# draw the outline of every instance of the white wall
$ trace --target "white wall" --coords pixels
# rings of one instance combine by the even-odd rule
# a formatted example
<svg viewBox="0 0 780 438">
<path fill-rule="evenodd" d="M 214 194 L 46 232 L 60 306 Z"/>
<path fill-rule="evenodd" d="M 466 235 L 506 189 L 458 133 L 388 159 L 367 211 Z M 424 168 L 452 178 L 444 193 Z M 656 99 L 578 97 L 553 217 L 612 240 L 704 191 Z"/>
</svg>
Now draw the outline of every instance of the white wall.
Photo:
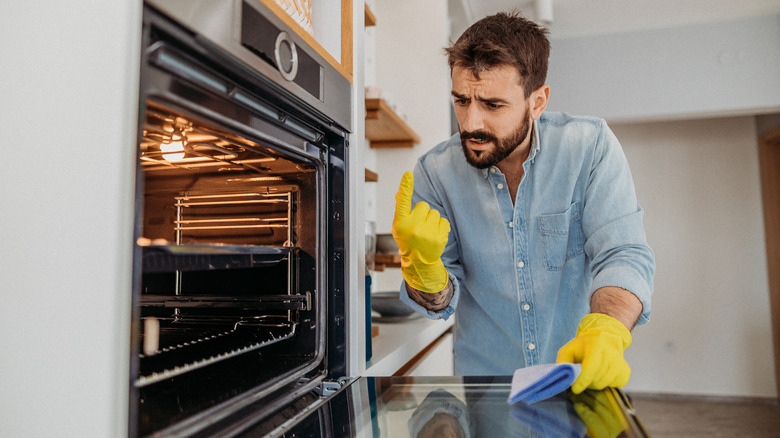
<svg viewBox="0 0 780 438">
<path fill-rule="evenodd" d="M 137 120 L 141 17 L 141 2 L 126 0 L 105 2 L 85 1 L 59 2 L 3 2 L 0 19 L 0 128 L 3 157 L 0 161 L 0 343 L 0 432 L 5 437 L 88 436 L 97 437 L 127 435 L 130 302 L 131 294 L 133 198 Z"/>
<path fill-rule="evenodd" d="M 640 203 L 645 210 L 645 224 L 649 242 L 656 254 L 657 265 L 651 322 L 634 330 L 634 342 L 626 354 L 634 373 L 627 389 L 638 391 L 722 395 L 775 396 L 776 392 L 757 148 L 755 117 L 734 117 L 670 122 L 611 125 L 623 146 L 632 169 Z"/>
<path fill-rule="evenodd" d="M 570 38 L 552 38 L 548 82 L 551 87 L 549 110 L 601 116 L 609 120 L 642 121 L 683 117 L 705 117 L 728 114 L 754 114 L 780 111 L 780 14 L 748 18 L 659 29 Z"/>
</svg>

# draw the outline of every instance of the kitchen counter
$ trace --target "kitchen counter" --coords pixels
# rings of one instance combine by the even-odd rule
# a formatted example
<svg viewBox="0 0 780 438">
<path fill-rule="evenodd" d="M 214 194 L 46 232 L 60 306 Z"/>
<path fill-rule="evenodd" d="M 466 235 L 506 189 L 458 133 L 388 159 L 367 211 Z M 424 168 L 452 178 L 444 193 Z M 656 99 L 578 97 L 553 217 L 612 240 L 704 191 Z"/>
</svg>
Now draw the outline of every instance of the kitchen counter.
<svg viewBox="0 0 780 438">
<path fill-rule="evenodd" d="M 440 320 L 432 320 L 415 315 L 408 319 L 398 322 L 374 322 L 379 329 L 379 334 L 372 341 L 372 359 L 367 362 L 365 376 L 391 376 L 419 353 L 434 342 L 454 325 L 455 317 L 446 321 Z"/>
</svg>

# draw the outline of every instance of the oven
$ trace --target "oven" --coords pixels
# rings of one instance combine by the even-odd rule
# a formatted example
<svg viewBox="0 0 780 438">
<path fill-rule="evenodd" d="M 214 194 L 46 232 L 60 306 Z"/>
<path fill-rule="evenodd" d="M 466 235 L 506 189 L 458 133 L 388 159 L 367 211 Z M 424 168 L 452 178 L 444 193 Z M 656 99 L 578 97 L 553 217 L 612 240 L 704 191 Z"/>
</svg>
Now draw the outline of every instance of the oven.
<svg viewBox="0 0 780 438">
<path fill-rule="evenodd" d="M 347 384 L 346 271 L 346 151 L 350 126 L 350 83 L 258 1 L 186 1 L 156 0 L 144 4 L 135 206 L 135 231 L 130 376 L 130 436 L 233 435 L 248 427 L 273 429 L 318 404 Z"/>
</svg>

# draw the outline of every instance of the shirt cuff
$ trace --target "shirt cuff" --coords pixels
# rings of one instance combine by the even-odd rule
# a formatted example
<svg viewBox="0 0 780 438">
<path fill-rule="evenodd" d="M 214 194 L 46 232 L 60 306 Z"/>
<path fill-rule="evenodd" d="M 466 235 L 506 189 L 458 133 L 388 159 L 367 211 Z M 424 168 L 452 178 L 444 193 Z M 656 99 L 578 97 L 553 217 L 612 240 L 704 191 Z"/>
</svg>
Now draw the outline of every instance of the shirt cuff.
<svg viewBox="0 0 780 438">
<path fill-rule="evenodd" d="M 409 296 L 406 287 L 406 281 L 402 281 L 400 288 L 400 300 L 410 308 L 416 312 L 430 319 L 436 320 L 441 319 L 446 320 L 454 314 L 459 300 L 460 290 L 458 281 L 453 275 L 448 272 L 449 281 L 452 285 L 453 289 L 453 296 L 447 308 L 438 311 L 434 311 L 427 309 L 414 301 Z"/>
<path fill-rule="evenodd" d="M 588 295 L 588 301 L 589 303 L 595 291 L 603 287 L 613 286 L 621 288 L 631 292 L 639 299 L 642 304 L 643 308 L 642 312 L 637 322 L 637 325 L 648 323 L 651 311 L 651 298 L 652 290 L 643 276 L 633 269 L 624 267 L 610 267 L 597 274 L 593 281 L 591 289 Z"/>
</svg>

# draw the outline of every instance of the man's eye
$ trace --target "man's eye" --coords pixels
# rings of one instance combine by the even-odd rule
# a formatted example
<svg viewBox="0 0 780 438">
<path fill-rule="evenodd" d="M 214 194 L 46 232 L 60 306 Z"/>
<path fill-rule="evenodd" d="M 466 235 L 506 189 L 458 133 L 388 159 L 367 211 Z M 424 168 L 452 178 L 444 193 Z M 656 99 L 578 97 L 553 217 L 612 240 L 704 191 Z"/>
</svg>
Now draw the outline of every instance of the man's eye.
<svg viewBox="0 0 780 438">
<path fill-rule="evenodd" d="M 463 106 L 467 104 L 468 102 L 468 100 L 466 99 L 455 99 L 454 101 L 456 105 Z"/>
<path fill-rule="evenodd" d="M 494 103 L 486 102 L 485 104 L 487 108 L 493 110 L 501 108 L 502 105 Z"/>
</svg>

